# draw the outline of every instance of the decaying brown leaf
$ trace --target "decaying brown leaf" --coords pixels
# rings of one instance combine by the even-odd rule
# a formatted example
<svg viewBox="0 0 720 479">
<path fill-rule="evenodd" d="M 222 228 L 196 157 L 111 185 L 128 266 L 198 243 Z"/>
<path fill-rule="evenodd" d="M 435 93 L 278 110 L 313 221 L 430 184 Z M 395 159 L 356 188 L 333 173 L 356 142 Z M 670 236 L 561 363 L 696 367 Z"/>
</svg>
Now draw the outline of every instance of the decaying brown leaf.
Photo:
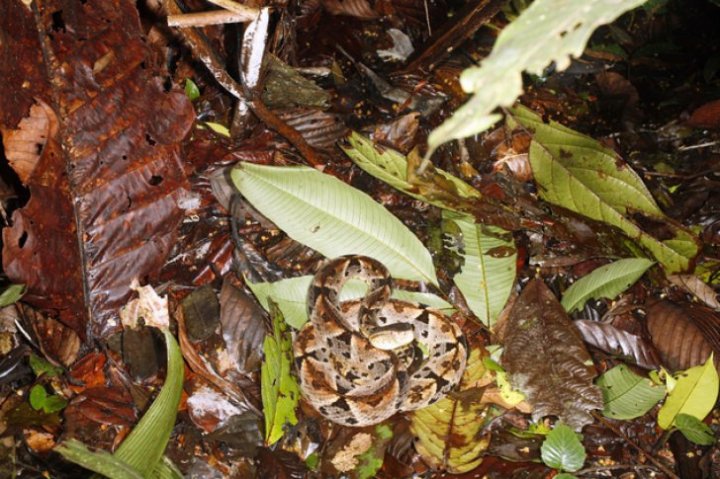
<svg viewBox="0 0 720 479">
<path fill-rule="evenodd" d="M 589 411 L 603 408 L 602 392 L 592 383 L 596 373 L 579 333 L 556 298 L 541 279 L 534 279 L 526 286 L 510 313 L 505 336 L 502 363 L 509 374 L 511 384 L 526 395 L 528 402 L 534 407 L 533 420 L 538 420 L 545 416 L 555 416 L 577 430 L 594 421 Z"/>
<path fill-rule="evenodd" d="M 33 94 L 52 108 L 60 119 L 59 133 L 49 138 L 28 183 L 31 198 L 25 207 L 13 213 L 12 226 L 3 231 L 3 267 L 10 279 L 28 286 L 24 300 L 38 307 L 57 311 L 60 320 L 84 338 L 101 337 L 116 329 L 116 310 L 130 296 L 129 284 L 133 278 L 144 279 L 157 273 L 175 242 L 176 229 L 185 214 L 180 204 L 188 195 L 188 185 L 182 168 L 179 144 L 194 121 L 194 111 L 182 91 L 166 91 L 160 72 L 152 67 L 152 52 L 144 39 L 135 3 L 128 0 L 81 3 L 62 1 L 40 5 L 34 18 L 27 9 L 22 16 L 26 29 L 33 27 L 46 63 L 32 55 L 19 61 L 30 77 L 50 76 L 53 82 L 41 91 L 15 89 L 13 94 L 0 97 L 0 110 L 33 102 L 19 102 L 11 97 Z M 8 36 L 3 51 L 24 48 L 23 37 Z M 2 124 L 2 128 L 15 128 L 16 124 Z"/>
<path fill-rule="evenodd" d="M 230 275 L 225 278 L 220 294 L 220 320 L 223 338 L 233 367 L 237 372 L 244 374 L 250 374 L 259 370 L 262 359 L 262 347 L 264 338 L 266 334 L 266 313 L 253 297 L 233 283 Z"/>
<path fill-rule="evenodd" d="M 715 360 L 716 367 L 720 361 L 720 319 L 714 311 L 698 304 L 679 304 L 664 300 L 650 305 L 647 310 L 647 327 L 653 342 L 664 364 L 673 371 L 683 370 L 704 363 L 714 350 Z"/>
<path fill-rule="evenodd" d="M 58 129 L 58 120 L 56 114 L 45 102 L 39 100 L 30 108 L 29 115 L 20 122 L 17 129 L 11 130 L 0 129 L 6 156 L 10 165 L 23 183 L 27 182 L 39 160 L 41 152 L 50 136 L 56 136 Z"/>
<path fill-rule="evenodd" d="M 698 276 L 689 274 L 678 274 L 668 276 L 667 279 L 673 284 L 692 294 L 709 307 L 715 309 L 720 309 L 720 301 L 718 301 L 718 295 L 713 288 L 701 280 Z"/>
<path fill-rule="evenodd" d="M 613 355 L 619 356 L 623 359 L 628 360 L 641 367 L 648 369 L 654 369 L 659 366 L 660 360 L 657 353 L 652 344 L 643 338 L 618 328 L 611 324 L 596 321 L 584 320 L 578 320 L 573 323 L 582 336 L 584 341 L 601 350 Z"/>
</svg>

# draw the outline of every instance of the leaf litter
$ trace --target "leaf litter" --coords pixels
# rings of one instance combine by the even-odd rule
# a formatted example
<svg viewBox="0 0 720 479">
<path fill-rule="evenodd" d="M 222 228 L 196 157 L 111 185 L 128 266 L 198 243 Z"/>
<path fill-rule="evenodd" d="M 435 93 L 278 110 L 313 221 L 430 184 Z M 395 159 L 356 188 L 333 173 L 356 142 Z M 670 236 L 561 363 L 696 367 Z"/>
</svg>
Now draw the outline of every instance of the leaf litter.
<svg viewBox="0 0 720 479">
<path fill-rule="evenodd" d="M 8 94 L 0 98 L 0 129 L 4 149 L 0 203 L 3 220 L 3 306 L 0 324 L 0 475 L 75 477 L 85 468 L 112 477 L 416 477 L 517 477 L 534 473 L 559 477 L 630 474 L 640 477 L 710 477 L 717 468 L 716 421 L 718 330 L 718 136 L 716 23 L 720 9 L 711 0 L 651 2 L 626 13 L 602 0 L 557 18 L 554 1 L 467 4 L 457 10 L 448 2 L 305 2 L 297 8 L 242 8 L 247 24 L 168 30 L 163 12 L 125 0 L 97 3 L 41 2 L 32 9 L 19 0 L 0 5 L 0 69 Z M 364 428 L 344 428 L 318 415 L 298 393 L 291 352 L 295 332 L 307 319 L 307 287 L 324 259 L 346 254 L 374 256 L 391 270 L 396 298 L 437 308 L 462 327 L 472 352 L 461 386 L 427 408 Z M 365 286 L 356 280 L 341 294 L 342 301 L 363 296 Z M 131 306 L 138 290 L 150 302 Z M 173 15 L 182 13 L 172 0 L 164 6 Z M 419 341 L 414 354 L 420 359 L 428 352 Z"/>
</svg>

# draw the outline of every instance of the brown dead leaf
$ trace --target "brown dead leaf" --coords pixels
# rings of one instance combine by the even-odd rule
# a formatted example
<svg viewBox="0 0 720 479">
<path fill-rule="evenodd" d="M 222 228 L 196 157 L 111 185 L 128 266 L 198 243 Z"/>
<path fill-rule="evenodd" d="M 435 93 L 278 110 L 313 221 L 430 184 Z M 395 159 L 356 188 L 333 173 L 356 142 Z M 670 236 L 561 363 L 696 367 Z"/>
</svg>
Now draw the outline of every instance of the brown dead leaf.
<svg viewBox="0 0 720 479">
<path fill-rule="evenodd" d="M 7 130 L 0 127 L 6 156 L 11 166 L 23 183 L 27 184 L 28 180 L 39 160 L 42 151 L 49 137 L 56 135 L 58 130 L 58 121 L 54 111 L 44 101 L 38 100 L 36 104 L 32 105 L 28 116 L 22 119 L 16 129 Z"/>
<path fill-rule="evenodd" d="M 715 129 L 720 128 L 720 100 L 714 100 L 703 105 L 694 110 L 689 119 L 686 121 L 687 125 L 697 128 L 706 128 Z"/>
<path fill-rule="evenodd" d="M 714 350 L 716 367 L 720 361 L 720 321 L 717 314 L 709 308 L 696 304 L 683 303 L 679 304 L 664 300 L 655 303 L 648 307 L 646 320 L 648 330 L 664 364 L 673 371 L 683 370 L 704 363 Z"/>
<path fill-rule="evenodd" d="M 525 288 L 512 309 L 506 331 L 502 361 L 513 386 L 525 394 L 529 403 L 534 407 L 533 418 L 536 422 L 545 416 L 553 415 L 577 430 L 594 421 L 589 411 L 603 408 L 602 392 L 592 383 L 596 373 L 589 355 L 578 332 L 573 325 L 563 308 L 541 279 L 534 279 Z"/>
<path fill-rule="evenodd" d="M 628 360 L 641 367 L 648 369 L 654 369 L 659 366 L 660 360 L 656 351 L 652 344 L 640 336 L 632 334 L 611 324 L 587 320 L 578 320 L 573 322 L 574 326 L 578 329 L 585 342 L 601 350 L 613 355 L 619 356 L 623 359 Z"/>
<path fill-rule="evenodd" d="M 677 274 L 668 276 L 667 279 L 673 284 L 692 294 L 706 305 L 711 308 L 716 310 L 720 309 L 720 301 L 718 301 L 718 295 L 713 288 L 706 284 L 698 277 L 694 275 L 688 275 Z"/>
<path fill-rule="evenodd" d="M 24 300 L 36 306 L 58 311 L 59 319 L 83 337 L 104 336 L 117 328 L 116 309 L 128 299 L 130 279 L 150 277 L 158 272 L 175 241 L 177 227 L 184 215 L 180 203 L 188 194 L 178 146 L 194 121 L 194 111 L 182 91 L 166 91 L 160 72 L 150 67 L 151 52 L 143 37 L 135 2 L 128 0 L 91 2 L 65 9 L 41 5 L 34 20 L 47 64 L 32 57 L 19 60 L 25 70 L 33 68 L 52 76 L 52 89 L 35 96 L 49 104 L 62 120 L 58 134 L 49 138 L 29 182 L 30 202 L 12 216 L 13 225 L 3 231 L 3 258 L 5 271 L 13 281 L 26 284 L 29 290 Z M 3 51 L 12 50 L 20 40 L 10 36 Z M 103 68 L 92 69 L 100 60 Z M 0 110 L 5 109 L 6 98 L 0 104 Z"/>
</svg>

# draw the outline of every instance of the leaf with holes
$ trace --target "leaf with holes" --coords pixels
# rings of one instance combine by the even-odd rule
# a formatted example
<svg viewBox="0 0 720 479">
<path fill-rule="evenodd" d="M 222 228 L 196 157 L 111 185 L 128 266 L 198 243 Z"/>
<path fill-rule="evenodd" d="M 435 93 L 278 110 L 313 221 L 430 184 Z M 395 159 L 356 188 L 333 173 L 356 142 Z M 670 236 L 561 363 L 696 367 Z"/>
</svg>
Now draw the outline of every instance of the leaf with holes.
<svg viewBox="0 0 720 479">
<path fill-rule="evenodd" d="M 539 187 L 541 197 L 545 200 L 596 220 L 615 226 L 646 249 L 671 273 L 686 270 L 699 250 L 697 238 L 681 225 L 664 215 L 637 174 L 612 151 L 604 147 L 595 140 L 554 122 L 547 124 L 536 114 L 524 107 L 519 107 L 512 110 L 509 123 L 522 126 L 534 132 L 529 154 L 535 180 Z M 664 239 L 655 238 L 639 225 L 661 225 Z"/>
<path fill-rule="evenodd" d="M 615 419 L 628 420 L 644 415 L 665 396 L 665 388 L 654 384 L 650 379 L 642 377 L 634 373 L 626 366 L 621 364 L 604 373 L 596 382 L 603 392 L 604 404 L 603 413 L 608 417 Z"/>
<path fill-rule="evenodd" d="M 329 175 L 307 167 L 273 167 L 244 163 L 232 171 L 231 177 L 238 190 L 262 213 L 295 240 L 316 250 L 329 258 L 350 254 L 359 254 L 372 257 L 383 263 L 394 277 L 437 283 L 436 275 L 430 254 L 417 237 L 394 216 L 366 194 Z"/>
<path fill-rule="evenodd" d="M 444 469 L 451 473 L 458 474 L 470 471 L 481 464 L 483 455 L 489 445 L 489 438 L 481 433 L 484 426 L 491 421 L 494 417 L 487 405 L 480 401 L 481 393 L 476 396 L 477 400 L 472 400 L 470 393 L 490 371 L 485 368 L 483 358 L 487 353 L 478 349 L 472 349 L 457 395 L 447 396 L 430 406 L 411 413 L 411 430 L 417 438 L 415 444 L 416 449 L 423 459 L 435 469 Z M 468 393 L 467 400 L 462 399 L 464 391 Z"/>
<path fill-rule="evenodd" d="M 483 60 L 480 66 L 466 69 L 459 78 L 464 92 L 473 94 L 470 100 L 428 136 L 429 155 L 441 144 L 447 141 L 467 137 L 485 130 L 499 120 L 500 116 L 492 113 L 498 106 L 510 107 L 523 90 L 522 71 L 542 76 L 547 65 L 555 61 L 555 69 L 560 72 L 569 66 L 571 57 L 579 57 L 594 30 L 601 25 L 611 22 L 624 12 L 642 4 L 645 0 L 629 0 L 622 2 L 602 0 L 591 0 L 575 3 L 564 0 L 536 0 L 514 21 L 503 30 L 497 40 L 490 55 Z"/>
<path fill-rule="evenodd" d="M 587 300 L 603 298 L 613 299 L 637 281 L 655 262 L 642 258 L 627 258 L 597 268 L 571 285 L 564 294 L 561 303 L 568 313 L 582 309 Z"/>
<path fill-rule="evenodd" d="M 196 114 L 182 90 L 165 88 L 166 77 L 153 60 L 153 48 L 146 40 L 134 0 L 119 0 L 111 2 L 90 2 L 71 12 L 48 4 L 39 5 L 24 21 L 24 25 L 33 25 L 35 40 L 3 34 L 5 51 L 21 52 L 30 44 L 33 60 L 25 62 L 24 76 L 32 88 L 18 88 L 14 94 L 0 96 L 0 112 L 19 104 L 31 104 L 35 98 L 50 106 L 48 113 L 59 127 L 47 129 L 40 157 L 26 181 L 31 197 L 26 205 L 13 213 L 12 226 L 3 229 L 3 269 L 11 281 L 27 285 L 24 301 L 38 308 L 58 311 L 58 319 L 86 340 L 106 336 L 118 329 L 117 310 L 131 294 L 129 286 L 132 278 L 156 277 L 176 241 L 190 187 L 185 175 L 180 143 L 191 127 Z M 0 123 L 2 131 L 17 125 Z M 56 31 L 56 21 L 63 22 L 62 31 Z M 1 65 L 0 77 L 4 77 L 6 65 Z"/>
<path fill-rule="evenodd" d="M 292 364 L 292 339 L 281 313 L 275 304 L 271 304 L 270 308 L 273 321 L 273 334 L 266 336 L 263 346 L 265 357 L 261 367 L 261 392 L 263 408 L 265 419 L 265 440 L 268 447 L 274 444 L 283 436 L 285 424 L 296 425 L 298 420 L 295 413 L 300 397 L 299 387 L 291 372 Z"/>
</svg>

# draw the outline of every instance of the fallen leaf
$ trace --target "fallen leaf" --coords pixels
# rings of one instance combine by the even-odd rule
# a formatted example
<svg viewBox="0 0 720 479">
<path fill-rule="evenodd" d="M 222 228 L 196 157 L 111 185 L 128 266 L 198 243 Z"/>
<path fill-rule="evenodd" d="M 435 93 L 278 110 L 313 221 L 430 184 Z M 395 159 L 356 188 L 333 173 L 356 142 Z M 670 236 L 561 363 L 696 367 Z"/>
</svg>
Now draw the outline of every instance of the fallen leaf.
<svg viewBox="0 0 720 479">
<path fill-rule="evenodd" d="M 592 382 L 596 373 L 579 333 L 575 328 L 563 308 L 542 280 L 534 279 L 526 286 L 510 312 L 505 336 L 502 363 L 509 375 L 511 384 L 526 395 L 527 401 L 534 407 L 533 418 L 536 422 L 546 416 L 555 416 L 576 430 L 593 421 L 590 411 L 604 407 L 601 391 Z"/>
</svg>

